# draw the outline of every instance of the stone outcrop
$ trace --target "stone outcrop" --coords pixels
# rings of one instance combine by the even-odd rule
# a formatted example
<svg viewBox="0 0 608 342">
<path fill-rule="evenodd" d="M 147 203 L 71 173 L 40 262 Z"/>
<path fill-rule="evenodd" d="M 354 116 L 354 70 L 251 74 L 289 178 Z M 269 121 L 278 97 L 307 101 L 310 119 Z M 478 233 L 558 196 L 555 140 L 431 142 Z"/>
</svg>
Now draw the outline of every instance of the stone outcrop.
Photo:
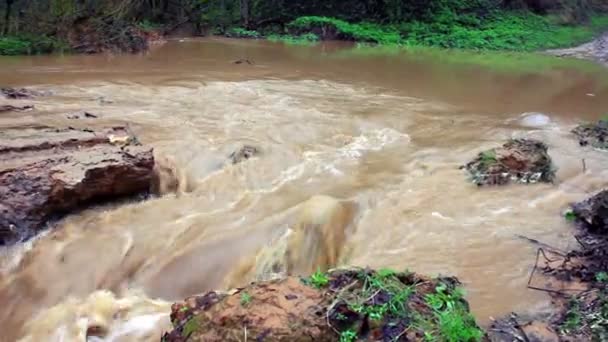
<svg viewBox="0 0 608 342">
<path fill-rule="evenodd" d="M 148 191 L 151 182 L 154 159 L 151 147 L 137 146 L 136 139 L 123 127 L 116 127 L 101 131 L 53 128 L 49 127 L 21 127 L 0 130 L 0 244 L 9 244 L 30 237 L 45 226 L 46 222 L 95 201 L 130 195 Z"/>
<path fill-rule="evenodd" d="M 578 223 L 589 232 L 597 234 L 608 234 L 608 190 L 604 190 L 585 200 L 572 205 L 572 210 Z"/>
<path fill-rule="evenodd" d="M 603 149 L 608 149 L 608 120 L 601 120 L 594 124 L 582 124 L 574 128 L 571 132 L 578 138 L 580 146 L 585 146 L 589 145 L 596 148 Z"/>
<path fill-rule="evenodd" d="M 162 337 L 162 342 L 203 341 L 207 342 L 232 341 L 317 341 L 321 342 L 338 341 L 424 341 L 432 337 L 438 340 L 446 340 L 445 332 L 439 326 L 449 320 L 455 324 L 452 338 L 456 338 L 460 341 L 480 341 L 484 335 L 478 327 L 469 312 L 468 305 L 457 288 L 458 282 L 453 278 L 430 279 L 418 276 L 413 273 L 397 273 L 390 270 L 348 269 L 339 269 L 324 273 L 318 272 L 307 278 L 288 277 L 283 279 L 256 283 L 226 293 L 214 292 L 192 297 L 172 306 L 171 320 L 174 328 Z"/>
<path fill-rule="evenodd" d="M 509 141 L 499 148 L 495 148 L 479 153 L 475 159 L 462 167 L 468 172 L 471 179 L 474 183 L 480 186 L 485 185 L 503 185 L 511 182 L 522 183 L 553 182 L 555 174 L 551 159 L 547 152 L 548 148 L 543 142 L 531 139 L 514 139 Z"/>
</svg>

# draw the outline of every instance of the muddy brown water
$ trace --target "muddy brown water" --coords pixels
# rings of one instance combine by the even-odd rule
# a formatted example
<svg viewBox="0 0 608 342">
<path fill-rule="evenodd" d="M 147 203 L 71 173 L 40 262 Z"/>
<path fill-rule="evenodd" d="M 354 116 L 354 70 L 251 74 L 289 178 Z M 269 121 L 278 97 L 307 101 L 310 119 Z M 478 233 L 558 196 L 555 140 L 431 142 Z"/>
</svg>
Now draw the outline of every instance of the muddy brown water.
<svg viewBox="0 0 608 342">
<path fill-rule="evenodd" d="M 66 218 L 56 229 L 20 246 L 2 250 L 0 289 L 2 341 L 84 341 L 87 327 L 100 326 L 104 336 L 90 341 L 157 341 L 167 323 L 170 301 L 221 286 L 222 279 L 242 257 L 252 257 L 256 251 L 294 224 L 294 209 L 316 193 L 356 202 L 358 209 L 348 233 L 342 264 L 412 270 L 432 275 L 457 275 L 465 285 L 473 312 L 482 323 L 511 311 L 530 312 L 545 310 L 550 302 L 544 293 L 525 289 L 537 247 L 516 236 L 523 235 L 563 249 L 575 247 L 568 224 L 560 217 L 570 201 L 579 200 L 608 184 L 608 154 L 579 147 L 568 131 L 581 120 L 594 120 L 608 112 L 608 71 L 585 64 L 509 71 L 450 60 L 448 52 L 426 56 L 415 53 L 377 53 L 338 42 L 312 46 L 289 46 L 262 41 L 174 39 L 144 55 L 4 57 L 0 59 L 0 84 L 52 91 L 52 95 L 31 100 L 37 111 L 1 114 L 0 127 L 40 124 L 96 127 L 128 122 L 143 143 L 153 146 L 158 160 L 172 170 L 179 181 L 179 191 L 146 201 L 97 206 Z M 531 137 L 545 140 L 558 169 L 556 184 L 480 189 L 467 182 L 459 167 L 482 149 L 497 146 L 510 137 Z M 263 154 L 236 166 L 224 163 L 230 152 L 244 144 L 259 146 Z M 520 125 L 522 112 L 544 112 L 552 122 L 539 128 Z M 64 114 L 81 110 L 96 113 L 99 119 L 68 120 Z M 237 59 L 248 59 L 254 63 L 232 64 Z"/>
</svg>

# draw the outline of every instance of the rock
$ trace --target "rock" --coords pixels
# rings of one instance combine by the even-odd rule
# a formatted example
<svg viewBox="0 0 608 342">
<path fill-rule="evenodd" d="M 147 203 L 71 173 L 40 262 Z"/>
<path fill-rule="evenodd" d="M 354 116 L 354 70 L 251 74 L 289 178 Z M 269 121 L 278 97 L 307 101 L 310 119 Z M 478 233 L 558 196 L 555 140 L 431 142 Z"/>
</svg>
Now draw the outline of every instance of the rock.
<svg viewBox="0 0 608 342">
<path fill-rule="evenodd" d="M 411 273 L 397 273 L 387 269 L 376 271 L 365 269 L 338 269 L 324 273 L 318 272 L 308 278 L 290 277 L 283 279 L 254 283 L 227 293 L 213 292 L 189 298 L 172 306 L 171 319 L 174 328 L 162 337 L 163 342 L 192 341 L 300 341 L 425 341 L 425 331 L 439 340 L 446 340 L 438 328 L 438 318 L 440 314 L 451 314 L 462 323 L 455 335 L 462 333 L 470 335 L 451 336 L 457 340 L 479 340 L 484 336 L 469 312 L 468 305 L 456 288 L 459 284 L 455 278 L 429 279 Z M 450 304 L 433 303 L 433 299 L 449 298 Z"/>
<path fill-rule="evenodd" d="M 12 88 L 8 87 L 6 88 L 0 88 L 0 93 L 5 97 L 11 99 L 28 99 L 33 97 L 42 95 L 41 93 L 23 88 Z"/>
<path fill-rule="evenodd" d="M 66 118 L 71 120 L 85 118 L 85 119 L 89 119 L 98 118 L 98 116 L 94 114 L 85 111 L 83 112 L 75 113 L 66 115 Z"/>
<path fill-rule="evenodd" d="M 496 148 L 481 152 L 474 160 L 461 167 L 467 170 L 473 182 L 478 185 L 503 185 L 512 182 L 526 183 L 547 182 L 552 182 L 554 178 L 555 174 L 551 159 L 547 152 L 547 146 L 542 142 L 531 139 L 514 139 L 509 141 L 499 148 Z"/>
<path fill-rule="evenodd" d="M 133 136 L 123 127 L 115 127 L 106 131 L 98 131 L 70 129 L 59 129 L 48 127 L 5 128 L 0 134 L 0 245 L 8 244 L 30 237 L 44 227 L 46 222 L 87 204 L 120 196 L 134 195 L 149 190 L 154 162 L 152 149 L 132 144 L 120 147 L 112 144 L 109 137 L 114 136 L 129 137 Z"/>
<path fill-rule="evenodd" d="M 572 204 L 572 210 L 575 216 L 576 220 L 583 228 L 592 233 L 601 234 L 608 234 L 608 190 L 604 190 L 587 199 L 578 203 Z"/>
<path fill-rule="evenodd" d="M 229 159 L 231 160 L 232 164 L 236 164 L 248 159 L 260 153 L 259 149 L 253 146 L 249 145 L 245 145 L 239 149 L 238 150 L 233 152 L 229 155 Z"/>
<path fill-rule="evenodd" d="M 251 65 L 255 64 L 254 63 L 248 59 L 239 59 L 235 61 L 234 60 L 233 64 L 241 64 L 245 63 Z"/>
<path fill-rule="evenodd" d="M 21 106 L 5 105 L 0 105 L 0 112 L 17 111 L 28 111 L 34 109 L 34 106 L 30 105 Z"/>
<path fill-rule="evenodd" d="M 524 113 L 521 115 L 522 117 L 519 122 L 522 126 L 529 127 L 543 127 L 548 125 L 551 123 L 551 119 L 546 115 L 542 113 L 531 112 L 529 113 Z"/>
<path fill-rule="evenodd" d="M 601 120 L 594 124 L 582 124 L 574 128 L 571 132 L 578 138 L 580 146 L 585 146 L 590 145 L 596 148 L 604 149 L 608 149 L 608 120 Z"/>
</svg>

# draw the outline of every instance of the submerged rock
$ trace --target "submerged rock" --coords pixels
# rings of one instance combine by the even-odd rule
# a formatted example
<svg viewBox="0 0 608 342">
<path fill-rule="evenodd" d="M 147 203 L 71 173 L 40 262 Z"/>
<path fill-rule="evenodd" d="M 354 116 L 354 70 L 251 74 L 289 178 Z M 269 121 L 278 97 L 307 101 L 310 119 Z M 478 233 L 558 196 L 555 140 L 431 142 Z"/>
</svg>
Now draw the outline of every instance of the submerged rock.
<svg viewBox="0 0 608 342">
<path fill-rule="evenodd" d="M 200 341 L 339 341 L 423 341 L 431 337 L 441 341 L 445 339 L 439 326 L 443 317 L 459 324 L 451 337 L 461 341 L 479 341 L 484 335 L 469 312 L 468 305 L 457 288 L 458 282 L 455 278 L 429 279 L 410 273 L 397 273 L 390 270 L 340 269 L 325 273 L 317 272 L 309 278 L 300 279 L 293 277 L 278 280 L 255 283 L 227 293 L 213 292 L 189 298 L 172 306 L 171 319 L 173 329 L 162 337 L 163 342 Z"/>
<path fill-rule="evenodd" d="M 604 190 L 583 201 L 572 205 L 573 214 L 575 215 L 575 219 L 589 232 L 599 234 L 608 234 L 608 190 Z"/>
<path fill-rule="evenodd" d="M 0 112 L 19 111 L 28 111 L 34 109 L 34 106 L 30 105 L 21 106 L 5 105 L 0 105 Z"/>
<path fill-rule="evenodd" d="M 475 159 L 467 164 L 461 167 L 467 170 L 473 182 L 479 186 L 486 185 L 503 185 L 512 182 L 525 183 L 548 182 L 552 182 L 554 178 L 555 174 L 551 159 L 547 152 L 547 146 L 542 142 L 531 139 L 514 139 L 509 141 L 499 148 L 495 148 L 479 153 Z"/>
<path fill-rule="evenodd" d="M 35 96 L 39 96 L 42 94 L 41 93 L 24 88 L 14 88 L 6 87 L 4 88 L 0 88 L 0 93 L 5 97 L 9 99 L 27 99 L 31 98 Z"/>
<path fill-rule="evenodd" d="M 542 113 L 532 112 L 527 113 L 523 113 L 519 122 L 522 126 L 534 128 L 543 127 L 549 125 L 551 121 L 550 117 Z"/>
<path fill-rule="evenodd" d="M 133 142 L 132 135 L 123 127 L 115 127 L 106 131 L 99 131 L 70 129 L 59 129 L 48 127 L 8 128 L 0 132 L 0 245 L 12 243 L 31 236 L 41 229 L 48 220 L 62 215 L 91 202 L 148 191 L 150 185 L 154 163 L 152 149 L 132 144 L 121 147 L 111 143 L 111 137 L 122 137 Z"/>
<path fill-rule="evenodd" d="M 244 145 L 244 146 L 233 152 L 229 155 L 229 158 L 232 163 L 232 164 L 236 164 L 246 160 L 260 153 L 259 149 L 257 147 L 249 145 Z"/>
<path fill-rule="evenodd" d="M 608 120 L 601 120 L 594 124 L 582 124 L 574 128 L 571 132 L 578 138 L 580 146 L 585 146 L 590 145 L 596 148 L 604 149 L 608 149 Z"/>
</svg>

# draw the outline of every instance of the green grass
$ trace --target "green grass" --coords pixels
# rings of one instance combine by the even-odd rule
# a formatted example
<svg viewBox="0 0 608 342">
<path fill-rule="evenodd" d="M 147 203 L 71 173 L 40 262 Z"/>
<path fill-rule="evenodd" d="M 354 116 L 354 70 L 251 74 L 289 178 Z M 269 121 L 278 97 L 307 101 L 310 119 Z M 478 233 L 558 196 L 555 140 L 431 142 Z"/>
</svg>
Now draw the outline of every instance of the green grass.
<svg viewBox="0 0 608 342">
<path fill-rule="evenodd" d="M 41 54 L 59 51 L 64 51 L 68 50 L 67 44 L 59 40 L 44 36 L 23 36 L 21 37 L 0 37 L 0 55 L 28 55 Z"/>
</svg>

